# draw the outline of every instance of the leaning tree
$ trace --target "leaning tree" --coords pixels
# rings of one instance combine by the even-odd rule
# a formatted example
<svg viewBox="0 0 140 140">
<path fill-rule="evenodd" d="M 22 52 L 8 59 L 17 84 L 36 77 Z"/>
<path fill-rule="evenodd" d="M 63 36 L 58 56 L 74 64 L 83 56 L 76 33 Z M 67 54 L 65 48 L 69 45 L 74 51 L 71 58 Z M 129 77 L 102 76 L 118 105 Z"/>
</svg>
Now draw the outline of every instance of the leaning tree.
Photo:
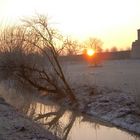
<svg viewBox="0 0 140 140">
<path fill-rule="evenodd" d="M 74 93 L 65 77 L 62 67 L 59 61 L 59 53 L 63 48 L 63 41 L 60 34 L 58 34 L 58 31 L 54 29 L 48 24 L 48 20 L 45 16 L 41 15 L 36 15 L 35 17 L 27 19 L 22 20 L 23 22 L 22 26 L 15 27 L 9 30 L 6 29 L 6 30 L 1 33 L 0 42 L 0 44 L 5 47 L 1 50 L 1 59 L 0 64 L 0 68 L 1 72 L 6 74 L 7 73 L 13 78 L 11 79 L 16 79 L 21 85 L 25 85 L 29 87 L 33 87 L 33 88 L 38 90 L 39 91 L 43 91 L 49 94 L 59 97 L 64 97 L 68 98 L 71 102 L 75 102 L 76 98 Z"/>
</svg>

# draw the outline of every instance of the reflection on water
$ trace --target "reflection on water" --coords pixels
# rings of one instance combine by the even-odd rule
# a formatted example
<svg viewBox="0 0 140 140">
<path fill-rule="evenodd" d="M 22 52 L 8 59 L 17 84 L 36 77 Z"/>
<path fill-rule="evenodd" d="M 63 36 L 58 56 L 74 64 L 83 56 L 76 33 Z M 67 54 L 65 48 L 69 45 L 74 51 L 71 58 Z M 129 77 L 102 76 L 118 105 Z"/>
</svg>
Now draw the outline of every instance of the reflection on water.
<svg viewBox="0 0 140 140">
<path fill-rule="evenodd" d="M 67 139 L 68 140 L 140 140 L 140 138 L 134 135 L 128 133 L 124 131 L 118 129 L 114 127 L 108 125 L 104 123 L 98 122 L 97 121 L 85 116 L 83 116 L 80 114 L 75 113 L 51 104 L 52 105 L 45 105 L 41 103 L 37 102 L 33 102 L 30 108 L 33 108 L 32 105 L 36 104 L 35 114 L 34 118 L 44 125 L 47 129 L 49 129 L 55 134 L 65 140 Z"/>
<path fill-rule="evenodd" d="M 13 103 L 12 100 L 9 100 L 10 103 L 14 105 L 19 109 L 20 109 L 30 117 L 42 124 L 45 127 L 64 140 L 140 140 L 140 137 L 131 134 L 108 125 L 92 119 L 82 115 L 67 110 L 63 108 L 57 106 L 51 103 L 46 105 L 41 103 L 43 102 L 39 100 L 38 101 L 35 99 L 31 97 L 24 97 L 23 100 L 25 101 L 19 101 L 18 97 L 17 99 L 16 97 L 17 101 L 15 104 L 15 97 Z"/>
</svg>

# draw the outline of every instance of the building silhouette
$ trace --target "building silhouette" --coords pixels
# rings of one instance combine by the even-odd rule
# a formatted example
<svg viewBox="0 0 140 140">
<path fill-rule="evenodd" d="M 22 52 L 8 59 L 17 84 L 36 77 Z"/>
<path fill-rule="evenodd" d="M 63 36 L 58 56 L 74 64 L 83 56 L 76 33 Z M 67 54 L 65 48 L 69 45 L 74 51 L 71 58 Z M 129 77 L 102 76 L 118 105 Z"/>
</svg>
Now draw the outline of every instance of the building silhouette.
<svg viewBox="0 0 140 140">
<path fill-rule="evenodd" d="M 140 58 L 140 29 L 138 29 L 137 32 L 138 36 L 137 40 L 136 40 L 132 43 L 132 47 L 131 56 L 133 58 Z"/>
</svg>

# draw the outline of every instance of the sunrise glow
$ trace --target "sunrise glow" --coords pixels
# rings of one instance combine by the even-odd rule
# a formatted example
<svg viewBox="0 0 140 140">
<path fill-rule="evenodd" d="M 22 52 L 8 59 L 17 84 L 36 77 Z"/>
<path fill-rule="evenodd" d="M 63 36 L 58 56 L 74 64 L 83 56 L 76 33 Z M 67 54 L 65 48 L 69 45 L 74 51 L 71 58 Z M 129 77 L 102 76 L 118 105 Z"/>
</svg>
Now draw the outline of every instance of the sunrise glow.
<svg viewBox="0 0 140 140">
<path fill-rule="evenodd" d="M 130 46 L 132 42 L 136 37 L 136 31 L 140 26 L 140 10 L 139 6 L 140 4 L 140 0 L 113 0 L 115 1 L 109 0 L 71 0 L 23 0 L 0 0 L 0 20 L 3 25 L 15 22 L 22 17 L 31 16 L 36 13 L 40 13 L 49 16 L 51 23 L 59 30 L 65 35 L 69 35 L 77 39 L 82 41 L 90 37 L 96 37 L 102 40 L 104 45 L 103 48 L 108 48 L 114 46 L 120 48 L 124 48 Z"/>
<path fill-rule="evenodd" d="M 93 56 L 95 52 L 93 49 L 87 49 L 87 55 L 89 56 Z"/>
</svg>

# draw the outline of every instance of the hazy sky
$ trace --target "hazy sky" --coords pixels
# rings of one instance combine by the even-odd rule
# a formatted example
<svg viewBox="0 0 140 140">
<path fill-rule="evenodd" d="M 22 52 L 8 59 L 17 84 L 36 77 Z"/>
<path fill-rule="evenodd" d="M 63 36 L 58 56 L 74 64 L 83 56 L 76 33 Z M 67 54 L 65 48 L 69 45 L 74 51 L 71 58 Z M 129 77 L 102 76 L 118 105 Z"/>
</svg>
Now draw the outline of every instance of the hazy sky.
<svg viewBox="0 0 140 140">
<path fill-rule="evenodd" d="M 51 22 L 65 35 L 70 35 L 76 38 L 81 40 L 85 39 L 89 37 L 96 37 L 101 39 L 104 43 L 105 48 L 109 47 L 116 46 L 120 48 L 130 46 L 133 40 L 137 39 L 137 29 L 140 28 L 140 0 L 0 0 L 0 18 L 1 24 L 8 24 L 16 20 L 20 17 L 24 16 L 33 15 L 36 11 L 36 13 L 47 14 L 50 18 Z"/>
</svg>

